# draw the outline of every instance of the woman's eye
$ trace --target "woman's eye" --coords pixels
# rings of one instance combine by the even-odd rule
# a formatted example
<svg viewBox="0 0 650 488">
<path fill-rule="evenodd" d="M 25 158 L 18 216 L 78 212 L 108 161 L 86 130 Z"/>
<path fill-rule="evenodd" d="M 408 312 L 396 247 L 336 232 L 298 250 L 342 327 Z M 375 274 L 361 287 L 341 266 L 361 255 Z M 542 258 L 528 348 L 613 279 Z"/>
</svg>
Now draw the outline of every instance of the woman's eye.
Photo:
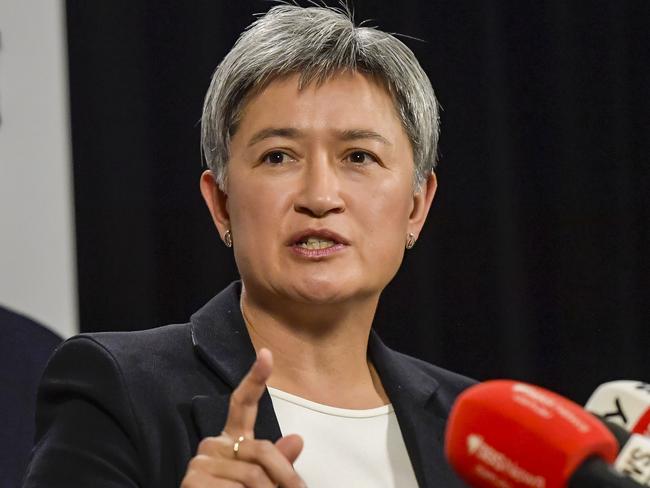
<svg viewBox="0 0 650 488">
<path fill-rule="evenodd" d="M 289 158 L 287 154 L 283 152 L 279 151 L 273 151 L 266 154 L 262 159 L 263 162 L 268 163 L 272 165 L 278 165 L 286 162 Z"/>
<path fill-rule="evenodd" d="M 357 164 L 363 164 L 371 162 L 376 162 L 376 160 L 373 156 L 366 152 L 362 151 L 355 151 L 350 153 L 348 157 L 351 162 Z"/>
</svg>

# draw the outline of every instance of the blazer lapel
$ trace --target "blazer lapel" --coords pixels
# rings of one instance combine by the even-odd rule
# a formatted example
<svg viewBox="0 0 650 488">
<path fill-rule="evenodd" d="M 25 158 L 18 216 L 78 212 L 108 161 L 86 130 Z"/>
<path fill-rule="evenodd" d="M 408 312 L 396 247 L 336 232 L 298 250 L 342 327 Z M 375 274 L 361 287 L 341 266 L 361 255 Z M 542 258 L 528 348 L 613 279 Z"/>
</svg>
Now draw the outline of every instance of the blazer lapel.
<svg viewBox="0 0 650 488">
<path fill-rule="evenodd" d="M 249 370 L 256 358 L 255 350 L 251 342 L 240 310 L 239 299 L 241 291 L 241 282 L 234 282 L 193 315 L 190 324 L 193 344 L 196 352 L 227 386 L 227 390 L 214 395 L 195 396 L 192 401 L 192 411 L 197 428 L 201 437 L 220 435 L 228 415 L 228 404 L 230 395 Z M 269 393 L 265 391 L 259 403 L 258 414 L 254 430 L 256 438 L 268 439 L 274 441 L 282 437 Z"/>
<path fill-rule="evenodd" d="M 226 422 L 228 411 L 229 393 L 224 395 L 204 396 L 195 396 L 192 400 L 192 413 L 200 438 L 220 435 Z M 254 429 L 256 438 L 261 439 L 266 439 L 276 442 L 282 435 L 275 414 L 270 396 L 266 391 L 260 401 L 258 415 Z"/>
<path fill-rule="evenodd" d="M 444 457 L 444 432 L 448 407 L 438 397 L 439 382 L 422 368 L 414 364 L 414 359 L 393 351 L 384 345 L 375 332 L 371 331 L 368 348 L 368 354 L 379 374 L 383 385 L 394 407 L 407 450 L 419 485 L 426 488 L 463 486 L 451 471 Z M 195 351 L 226 386 L 216 386 L 217 392 L 194 397 L 192 403 L 193 417 L 201 437 L 216 436 L 221 433 L 227 417 L 229 396 L 248 371 L 255 360 L 255 352 L 244 323 L 239 304 L 242 283 L 236 281 L 191 317 L 191 332 Z M 270 396 L 266 390 L 260 401 L 255 431 L 256 437 L 275 441 L 282 436 Z"/>
<path fill-rule="evenodd" d="M 200 439 L 207 437 L 216 436 L 220 435 L 227 418 L 228 408 L 228 401 L 229 395 L 216 395 L 214 396 L 202 395 L 193 397 L 192 402 L 192 414 Z"/>
<path fill-rule="evenodd" d="M 457 486 L 457 480 L 451 473 L 444 455 L 444 431 L 446 423 L 446 414 L 436 403 L 436 394 L 439 387 L 438 381 L 421 369 L 413 365 L 413 360 L 386 347 L 373 330 L 370 335 L 369 344 L 369 356 L 378 372 L 385 390 L 393 405 L 404 440 L 419 486 L 424 487 Z"/>
</svg>

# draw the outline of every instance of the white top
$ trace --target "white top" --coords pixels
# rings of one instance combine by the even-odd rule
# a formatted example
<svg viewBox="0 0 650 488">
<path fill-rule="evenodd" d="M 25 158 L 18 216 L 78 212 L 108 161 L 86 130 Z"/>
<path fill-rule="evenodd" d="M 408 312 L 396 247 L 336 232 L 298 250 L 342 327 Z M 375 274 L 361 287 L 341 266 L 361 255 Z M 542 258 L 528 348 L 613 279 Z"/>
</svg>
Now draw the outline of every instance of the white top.
<svg viewBox="0 0 650 488">
<path fill-rule="evenodd" d="M 418 486 L 393 407 L 389 405 L 363 410 L 342 409 L 313 402 L 274 388 L 268 387 L 282 435 L 297 433 L 304 439 L 304 449 L 294 464 L 297 472 L 310 488 L 347 486 L 351 487 L 394 488 L 409 488 Z"/>
</svg>

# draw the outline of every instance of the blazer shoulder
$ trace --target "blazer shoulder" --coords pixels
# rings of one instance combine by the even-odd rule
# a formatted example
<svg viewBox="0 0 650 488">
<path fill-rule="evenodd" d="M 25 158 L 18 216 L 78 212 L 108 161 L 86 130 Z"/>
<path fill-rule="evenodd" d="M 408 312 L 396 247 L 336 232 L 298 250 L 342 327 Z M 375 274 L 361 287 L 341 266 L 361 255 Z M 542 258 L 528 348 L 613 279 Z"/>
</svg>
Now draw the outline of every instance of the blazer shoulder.
<svg viewBox="0 0 650 488">
<path fill-rule="evenodd" d="M 178 340 L 187 334 L 189 338 L 189 323 L 181 323 L 179 324 L 171 324 L 143 330 L 127 331 L 91 332 L 82 333 L 72 337 L 71 339 L 75 339 L 84 338 L 105 346 L 111 348 L 115 346 L 122 348 L 138 348 L 142 344 L 168 344 Z"/>
<path fill-rule="evenodd" d="M 406 361 L 410 363 L 414 368 L 418 368 L 435 379 L 443 386 L 461 391 L 468 387 L 477 383 L 477 380 L 441 367 L 425 361 L 402 353 L 396 352 L 399 355 Z"/>
<path fill-rule="evenodd" d="M 407 375 L 413 379 L 418 378 L 417 383 L 428 382 L 432 384 L 436 384 L 435 391 L 435 396 L 438 413 L 441 417 L 446 417 L 448 414 L 457 397 L 466 389 L 478 383 L 475 379 L 468 377 L 403 353 L 392 350 L 394 360 L 400 363 L 400 369 L 408 372 Z"/>
<path fill-rule="evenodd" d="M 476 381 L 465 376 L 397 351 L 385 345 L 375 332 L 371 331 L 369 342 L 369 353 L 377 368 L 381 378 L 389 387 L 393 386 L 406 389 L 417 395 L 427 397 L 435 392 L 443 410 L 448 410 L 455 399 L 462 391 L 476 383 Z"/>
<path fill-rule="evenodd" d="M 103 350 L 107 354 L 111 356 L 119 363 L 142 360 L 145 354 L 149 357 L 173 357 L 177 359 L 192 351 L 192 340 L 189 322 L 184 324 L 174 324 L 138 331 L 82 333 L 69 339 L 65 342 L 82 342 Z"/>
<path fill-rule="evenodd" d="M 108 390 L 116 387 L 115 382 L 131 394 L 139 397 L 142 393 L 139 387 L 145 381 L 152 389 L 163 391 L 169 386 L 170 381 L 176 383 L 175 378 L 184 377 L 200 368 L 193 347 L 189 324 L 174 324 L 153 329 L 129 332 L 105 332 L 80 334 L 68 339 L 59 346 L 49 361 L 46 376 L 54 374 L 63 378 L 83 378 L 90 384 L 93 378 L 100 383 L 111 382 L 112 386 Z"/>
</svg>

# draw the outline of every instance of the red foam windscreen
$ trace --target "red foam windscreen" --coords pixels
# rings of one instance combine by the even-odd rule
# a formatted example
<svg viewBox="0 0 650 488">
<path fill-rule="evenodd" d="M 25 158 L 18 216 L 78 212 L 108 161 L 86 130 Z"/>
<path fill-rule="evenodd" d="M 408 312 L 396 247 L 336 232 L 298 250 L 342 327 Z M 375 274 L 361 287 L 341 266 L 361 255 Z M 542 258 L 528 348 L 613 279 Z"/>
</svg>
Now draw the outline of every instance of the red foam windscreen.
<svg viewBox="0 0 650 488">
<path fill-rule="evenodd" d="M 473 487 L 564 488 L 573 473 L 588 457 L 597 456 L 610 463 L 614 461 L 618 451 L 618 445 L 614 437 L 601 422 L 577 404 L 545 389 L 524 383 L 506 380 L 497 380 L 475 385 L 459 396 L 449 417 L 446 435 L 445 447 L 448 460 L 457 473 Z"/>
<path fill-rule="evenodd" d="M 648 409 L 639 419 L 633 427 L 632 432 L 635 433 L 650 437 L 650 409 Z"/>
</svg>

